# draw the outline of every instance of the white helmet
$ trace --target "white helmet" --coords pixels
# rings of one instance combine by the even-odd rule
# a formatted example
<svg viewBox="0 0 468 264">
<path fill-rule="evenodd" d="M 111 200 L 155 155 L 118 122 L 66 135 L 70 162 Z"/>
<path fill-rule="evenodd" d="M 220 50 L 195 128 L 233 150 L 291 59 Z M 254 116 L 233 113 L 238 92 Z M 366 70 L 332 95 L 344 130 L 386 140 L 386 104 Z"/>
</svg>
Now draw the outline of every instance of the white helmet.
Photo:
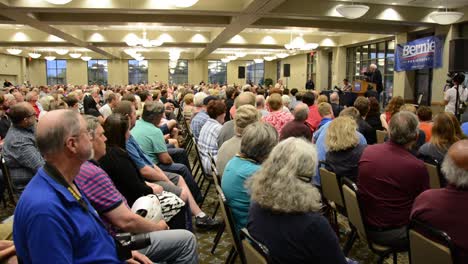
<svg viewBox="0 0 468 264">
<path fill-rule="evenodd" d="M 138 214 L 147 219 L 154 222 L 158 222 L 163 219 L 161 206 L 159 200 L 156 195 L 150 194 L 152 195 L 143 196 L 137 199 L 134 203 L 131 209 L 134 213 Z"/>
</svg>

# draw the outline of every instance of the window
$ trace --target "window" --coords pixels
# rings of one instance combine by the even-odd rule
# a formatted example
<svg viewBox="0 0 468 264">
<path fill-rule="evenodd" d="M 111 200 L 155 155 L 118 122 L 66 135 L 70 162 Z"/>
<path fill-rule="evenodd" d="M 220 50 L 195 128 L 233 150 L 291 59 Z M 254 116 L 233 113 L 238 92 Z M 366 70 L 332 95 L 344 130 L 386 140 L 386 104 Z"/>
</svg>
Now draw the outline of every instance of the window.
<svg viewBox="0 0 468 264">
<path fill-rule="evenodd" d="M 102 85 L 107 85 L 108 83 L 108 64 L 107 60 L 89 60 L 88 63 L 88 84 L 91 85 L 95 84 Z"/>
<path fill-rule="evenodd" d="M 394 64 L 395 40 L 386 40 L 378 42 L 363 45 L 347 48 L 347 71 L 346 78 L 351 81 L 365 79 L 363 72 L 364 68 L 366 68 L 371 64 L 376 64 L 378 68 L 382 73 L 384 90 L 385 92 L 384 105 L 392 97 L 393 91 L 393 78 Z"/>
<path fill-rule="evenodd" d="M 66 73 L 67 61 L 65 60 L 55 60 L 51 61 L 46 61 L 46 67 L 47 85 L 67 84 L 66 83 Z"/>
<path fill-rule="evenodd" d="M 247 63 L 247 82 L 250 83 L 263 85 L 264 79 L 264 63 L 256 63 L 252 61 Z"/>
<path fill-rule="evenodd" d="M 278 60 L 276 66 L 276 76 L 277 74 L 276 78 L 277 77 L 275 81 L 274 79 L 274 83 L 276 83 L 277 80 L 281 79 L 281 60 Z"/>
<path fill-rule="evenodd" d="M 135 60 L 129 60 L 128 63 L 128 76 L 129 84 L 137 84 L 148 83 L 148 61 L 146 60 L 139 61 Z"/>
<path fill-rule="evenodd" d="M 175 68 L 169 68 L 169 82 L 172 84 L 181 84 L 188 83 L 188 60 L 178 60 Z"/>
<path fill-rule="evenodd" d="M 219 60 L 208 60 L 208 78 L 209 83 L 213 84 L 217 83 L 218 84 L 223 85 L 227 83 L 227 64 L 222 62 Z"/>
<path fill-rule="evenodd" d="M 307 79 L 308 81 L 310 77 L 315 84 L 316 82 L 316 70 L 317 56 L 312 55 L 312 53 L 308 53 L 310 54 L 307 54 Z"/>
</svg>

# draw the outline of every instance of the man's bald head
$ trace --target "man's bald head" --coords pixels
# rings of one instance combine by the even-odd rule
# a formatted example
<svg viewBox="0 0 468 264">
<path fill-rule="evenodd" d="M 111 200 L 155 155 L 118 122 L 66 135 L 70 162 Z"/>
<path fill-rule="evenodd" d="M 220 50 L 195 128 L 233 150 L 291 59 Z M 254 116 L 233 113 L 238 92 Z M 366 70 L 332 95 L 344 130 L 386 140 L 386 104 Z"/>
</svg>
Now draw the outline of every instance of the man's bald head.
<svg viewBox="0 0 468 264">
<path fill-rule="evenodd" d="M 468 187 L 468 140 L 460 140 L 452 145 L 449 149 L 444 159 L 442 166 L 442 171 L 447 179 L 448 182 L 458 187 Z"/>
<path fill-rule="evenodd" d="M 44 156 L 50 154 L 56 154 L 61 152 L 64 150 L 66 138 L 71 136 L 80 134 L 80 126 L 85 123 L 83 119 L 76 111 L 68 110 L 54 110 L 56 111 L 51 111 L 42 117 L 38 123 L 36 131 L 36 142 L 40 152 Z"/>
<path fill-rule="evenodd" d="M 235 105 L 236 109 L 243 105 L 247 105 L 248 104 L 254 106 L 256 106 L 256 99 L 255 95 L 251 92 L 242 92 L 235 100 Z"/>
<path fill-rule="evenodd" d="M 300 103 L 296 105 L 294 109 L 294 120 L 304 122 L 308 117 L 309 109 L 307 105 L 303 103 Z"/>
<path fill-rule="evenodd" d="M 339 102 L 339 97 L 338 93 L 334 92 L 330 95 L 330 102 L 333 103 L 338 104 Z"/>
</svg>

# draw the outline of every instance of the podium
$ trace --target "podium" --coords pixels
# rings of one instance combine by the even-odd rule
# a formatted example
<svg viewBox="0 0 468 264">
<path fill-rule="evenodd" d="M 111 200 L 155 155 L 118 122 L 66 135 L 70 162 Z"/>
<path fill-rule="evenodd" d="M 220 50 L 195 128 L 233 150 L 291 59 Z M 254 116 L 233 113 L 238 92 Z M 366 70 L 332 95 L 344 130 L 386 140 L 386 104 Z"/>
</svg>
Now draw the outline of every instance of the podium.
<svg viewBox="0 0 468 264">
<path fill-rule="evenodd" d="M 353 83 L 351 92 L 345 92 L 341 95 L 340 96 L 340 102 L 342 105 L 349 106 L 353 106 L 355 99 L 360 96 L 364 96 L 367 91 L 369 87 L 373 87 L 375 90 L 375 85 L 374 83 L 370 83 L 364 80 L 357 80 L 353 82 Z"/>
<path fill-rule="evenodd" d="M 371 87 L 375 89 L 376 89 L 376 85 L 373 83 L 368 82 L 364 80 L 357 80 L 353 82 L 353 87 L 352 92 L 356 94 L 358 95 L 356 96 L 364 96 L 368 89 Z"/>
</svg>

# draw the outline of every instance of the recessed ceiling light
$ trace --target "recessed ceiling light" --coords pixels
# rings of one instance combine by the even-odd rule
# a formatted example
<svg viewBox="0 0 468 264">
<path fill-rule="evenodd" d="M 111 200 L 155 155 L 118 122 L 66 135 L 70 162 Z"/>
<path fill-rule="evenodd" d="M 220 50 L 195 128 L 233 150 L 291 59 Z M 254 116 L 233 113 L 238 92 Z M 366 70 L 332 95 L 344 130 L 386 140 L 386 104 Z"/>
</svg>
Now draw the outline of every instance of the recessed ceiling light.
<svg viewBox="0 0 468 264">
<path fill-rule="evenodd" d="M 72 1 L 73 0 L 45 0 L 46 2 L 57 5 L 63 5 L 68 3 Z"/>
</svg>

